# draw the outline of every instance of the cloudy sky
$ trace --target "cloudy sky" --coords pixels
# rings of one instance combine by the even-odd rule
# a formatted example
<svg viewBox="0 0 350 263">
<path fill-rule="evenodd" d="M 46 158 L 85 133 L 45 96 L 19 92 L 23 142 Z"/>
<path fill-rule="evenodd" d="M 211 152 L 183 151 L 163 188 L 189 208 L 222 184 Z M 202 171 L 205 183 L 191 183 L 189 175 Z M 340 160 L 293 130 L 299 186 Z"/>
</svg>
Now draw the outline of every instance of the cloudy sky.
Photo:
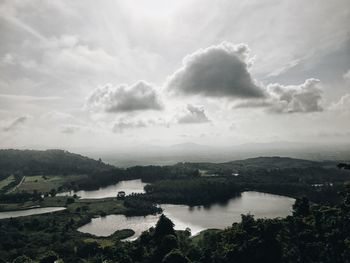
<svg viewBox="0 0 350 263">
<path fill-rule="evenodd" d="M 252 0 L 248 1 L 218 0 L 179 0 L 175 1 L 153 0 L 138 1 L 106 0 L 98 1 L 0 0 L 0 148 L 55 148 L 76 149 L 85 147 L 109 149 L 133 145 L 169 145 L 188 142 L 210 145 L 232 145 L 244 143 L 281 141 L 337 143 L 350 140 L 350 5 L 348 0 L 323 1 L 319 0 Z"/>
</svg>

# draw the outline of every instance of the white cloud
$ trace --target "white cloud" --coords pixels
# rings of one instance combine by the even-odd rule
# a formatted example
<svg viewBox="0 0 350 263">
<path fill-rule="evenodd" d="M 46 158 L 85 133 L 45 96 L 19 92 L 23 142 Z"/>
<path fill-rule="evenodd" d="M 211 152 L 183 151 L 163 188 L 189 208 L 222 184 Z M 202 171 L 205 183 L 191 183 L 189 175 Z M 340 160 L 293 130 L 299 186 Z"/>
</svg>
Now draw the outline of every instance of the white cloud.
<svg viewBox="0 0 350 263">
<path fill-rule="evenodd" d="M 156 90 L 152 85 L 147 83 L 143 81 L 140 81 L 130 86 L 122 85 L 117 86 L 113 86 L 110 84 L 96 88 L 90 95 L 87 99 L 86 104 L 87 107 L 92 110 L 101 110 L 107 112 L 115 113 L 151 110 L 160 110 L 163 108 Z"/>
<path fill-rule="evenodd" d="M 335 103 L 330 106 L 330 109 L 335 110 L 345 111 L 350 110 L 350 93 L 348 94 L 346 94 L 341 97 L 338 102 Z"/>
<path fill-rule="evenodd" d="M 125 131 L 125 130 L 141 128 L 144 128 L 148 126 L 145 122 L 140 120 L 136 121 L 130 121 L 123 119 L 119 119 L 114 125 L 112 131 L 116 133 L 121 133 Z"/>
<path fill-rule="evenodd" d="M 323 99 L 323 92 L 320 85 L 320 80 L 311 78 L 304 81 L 306 82 L 299 85 L 284 85 L 277 83 L 267 85 L 266 90 L 266 98 L 260 99 L 251 100 L 247 100 L 236 103 L 233 107 L 236 108 L 266 108 L 268 112 L 273 113 L 306 113 L 323 111 L 323 107 L 321 103 Z"/>
<path fill-rule="evenodd" d="M 226 41 L 218 45 L 199 50 L 187 56 L 183 60 L 183 66 L 168 78 L 166 86 L 170 90 L 176 94 L 193 95 L 201 95 L 210 97 L 251 98 L 265 97 L 262 89 L 256 85 L 249 72 L 248 69 L 250 63 L 249 58 L 249 49 L 247 45 L 243 44 L 235 45 Z"/>
<path fill-rule="evenodd" d="M 348 70 L 343 76 L 343 78 L 350 81 L 350 70 Z"/>
<path fill-rule="evenodd" d="M 14 56 L 12 54 L 8 53 L 6 54 L 5 55 L 2 60 L 2 62 L 6 64 L 13 65 L 15 60 Z"/>
<path fill-rule="evenodd" d="M 306 80 L 303 84 L 299 85 L 289 85 L 285 86 L 280 84 L 270 84 L 266 87 L 269 95 L 272 106 L 268 109 L 274 112 L 281 113 L 288 113 L 305 112 L 303 113 L 323 111 L 323 108 L 321 105 L 322 95 L 322 91 L 319 86 L 320 80 L 311 78 Z"/>
<path fill-rule="evenodd" d="M 72 125 L 66 125 L 61 127 L 61 132 L 65 134 L 73 134 L 79 131 L 81 127 L 80 126 Z"/>
<path fill-rule="evenodd" d="M 210 122 L 210 121 L 205 112 L 204 108 L 200 106 L 196 106 L 191 104 L 188 104 L 185 112 L 178 117 L 177 122 L 182 124 L 199 123 L 203 123 Z"/>
</svg>

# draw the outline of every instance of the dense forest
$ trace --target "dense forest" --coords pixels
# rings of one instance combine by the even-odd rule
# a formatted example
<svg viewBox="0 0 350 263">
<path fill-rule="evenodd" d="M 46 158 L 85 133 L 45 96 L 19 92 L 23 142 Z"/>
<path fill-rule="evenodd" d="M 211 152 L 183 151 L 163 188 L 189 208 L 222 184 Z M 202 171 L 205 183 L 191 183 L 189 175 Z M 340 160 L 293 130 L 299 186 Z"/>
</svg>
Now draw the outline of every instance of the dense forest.
<svg viewBox="0 0 350 263">
<path fill-rule="evenodd" d="M 81 155 L 71 153 L 67 151 L 59 150 L 48 150 L 44 151 L 26 150 L 0 149 L 0 179 L 1 179 L 11 174 L 28 175 L 54 175 L 58 174 L 63 175 L 75 173 L 78 174 L 89 174 L 95 172 L 107 170 L 113 167 L 100 161 L 97 161 Z"/>
</svg>

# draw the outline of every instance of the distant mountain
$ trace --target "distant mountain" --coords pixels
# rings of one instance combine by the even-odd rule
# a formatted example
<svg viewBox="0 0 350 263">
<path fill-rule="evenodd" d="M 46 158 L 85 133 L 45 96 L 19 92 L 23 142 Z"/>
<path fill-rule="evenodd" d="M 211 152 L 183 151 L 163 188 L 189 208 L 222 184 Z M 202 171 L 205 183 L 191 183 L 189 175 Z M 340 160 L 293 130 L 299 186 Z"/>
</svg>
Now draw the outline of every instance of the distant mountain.
<svg viewBox="0 0 350 263">
<path fill-rule="evenodd" d="M 346 143 L 341 145 L 337 144 L 309 143 L 299 142 L 277 141 L 278 142 L 258 143 L 252 143 L 231 145 L 229 144 L 225 146 L 219 145 L 209 145 L 187 142 L 168 146 L 146 145 L 134 145 L 129 147 L 106 151 L 97 150 L 89 152 L 85 152 L 88 156 L 101 157 L 106 161 L 119 167 L 128 167 L 136 165 L 169 165 L 181 162 L 204 162 L 219 163 L 228 162 L 234 160 L 242 160 L 248 158 L 264 156 L 283 156 L 293 158 L 317 161 L 331 160 L 339 162 L 349 162 L 350 158 L 350 144 Z"/>
<path fill-rule="evenodd" d="M 28 175 L 43 174 L 47 175 L 60 174 L 88 174 L 109 169 L 113 167 L 102 162 L 85 157 L 81 155 L 62 150 L 47 150 L 43 151 L 33 150 L 24 150 L 4 149 L 0 151 L 0 175 L 6 175 L 14 173 Z"/>
<path fill-rule="evenodd" d="M 224 171 L 222 170 L 231 171 L 248 171 L 265 170 L 288 169 L 293 168 L 297 169 L 316 168 L 320 169 L 325 168 L 336 169 L 337 162 L 329 161 L 312 161 L 308 160 L 285 157 L 274 156 L 272 157 L 261 157 L 251 158 L 220 163 L 211 163 L 207 162 L 199 163 L 192 163 L 188 162 L 184 163 L 180 163 L 177 165 L 183 165 L 198 169 Z"/>
<path fill-rule="evenodd" d="M 293 168 L 320 167 L 320 162 L 285 157 L 273 156 L 275 157 L 265 157 L 249 158 L 244 160 L 240 160 L 223 163 L 224 165 L 228 165 L 233 167 L 237 167 L 242 166 L 260 169 L 264 169 Z"/>
</svg>

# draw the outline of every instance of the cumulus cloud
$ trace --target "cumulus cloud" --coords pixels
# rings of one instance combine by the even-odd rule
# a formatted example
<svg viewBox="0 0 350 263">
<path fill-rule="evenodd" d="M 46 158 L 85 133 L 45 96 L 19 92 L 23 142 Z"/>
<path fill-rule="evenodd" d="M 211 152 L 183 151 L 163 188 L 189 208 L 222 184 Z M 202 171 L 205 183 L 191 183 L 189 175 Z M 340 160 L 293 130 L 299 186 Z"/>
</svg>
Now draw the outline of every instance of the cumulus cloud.
<svg viewBox="0 0 350 263">
<path fill-rule="evenodd" d="M 226 41 L 218 45 L 199 50 L 185 57 L 183 61 L 183 66 L 167 79 L 166 87 L 176 94 L 193 95 L 200 95 L 212 97 L 249 98 L 259 98 L 264 97 L 264 93 L 262 89 L 256 85 L 248 70 L 248 68 L 251 63 L 249 59 L 249 49 L 247 45 L 243 44 L 235 45 Z"/>
<path fill-rule="evenodd" d="M 321 105 L 322 95 L 322 91 L 319 86 L 320 80 L 311 78 L 306 80 L 303 84 L 299 85 L 290 85 L 286 86 L 279 84 L 271 84 L 267 86 L 267 91 L 270 97 L 270 100 L 272 104 L 269 110 L 279 113 L 291 113 L 302 112 L 306 113 L 311 112 L 318 112 L 323 110 Z"/>
<path fill-rule="evenodd" d="M 69 125 L 67 126 L 63 126 L 61 129 L 61 133 L 68 134 L 73 134 L 80 130 L 80 127 L 78 126 Z"/>
<path fill-rule="evenodd" d="M 2 131 L 8 132 L 13 131 L 17 129 L 24 123 L 28 120 L 28 117 L 24 116 L 17 118 L 8 125 L 2 129 L 4 130 Z"/>
<path fill-rule="evenodd" d="M 264 99 L 260 100 L 249 100 L 241 102 L 239 102 L 232 107 L 236 108 L 254 108 L 267 107 L 272 106 L 272 102 L 271 102 L 267 99 Z"/>
<path fill-rule="evenodd" d="M 342 96 L 338 102 L 333 104 L 330 108 L 333 110 L 350 110 L 350 93 L 348 94 L 346 94 Z"/>
<path fill-rule="evenodd" d="M 205 112 L 204 108 L 200 106 L 196 106 L 191 104 L 188 104 L 186 110 L 186 112 L 180 116 L 179 117 L 177 121 L 179 123 L 185 124 L 194 123 L 203 123 L 210 122 L 210 121 Z"/>
<path fill-rule="evenodd" d="M 128 121 L 123 119 L 119 119 L 114 125 L 112 131 L 116 133 L 121 133 L 125 131 L 125 130 L 132 129 L 143 128 L 147 127 L 147 126 L 146 122 L 140 120 L 136 121 Z"/>
<path fill-rule="evenodd" d="M 266 97 L 262 99 L 254 100 L 247 100 L 236 103 L 233 107 L 236 108 L 266 108 L 268 112 L 277 113 L 304 113 L 324 111 L 321 105 L 322 97 L 322 91 L 320 85 L 320 80 L 311 78 L 304 81 L 306 82 L 299 85 L 284 85 L 276 83 L 267 85 L 266 90 Z"/>
<path fill-rule="evenodd" d="M 87 99 L 86 104 L 87 107 L 92 110 L 101 110 L 107 112 L 117 113 L 122 112 L 129 112 L 145 110 L 161 110 L 163 107 L 158 94 L 156 90 L 152 85 L 147 83 L 143 81 L 140 81 L 130 86 L 125 85 L 115 86 L 109 84 L 96 88 L 90 95 Z"/>
</svg>

